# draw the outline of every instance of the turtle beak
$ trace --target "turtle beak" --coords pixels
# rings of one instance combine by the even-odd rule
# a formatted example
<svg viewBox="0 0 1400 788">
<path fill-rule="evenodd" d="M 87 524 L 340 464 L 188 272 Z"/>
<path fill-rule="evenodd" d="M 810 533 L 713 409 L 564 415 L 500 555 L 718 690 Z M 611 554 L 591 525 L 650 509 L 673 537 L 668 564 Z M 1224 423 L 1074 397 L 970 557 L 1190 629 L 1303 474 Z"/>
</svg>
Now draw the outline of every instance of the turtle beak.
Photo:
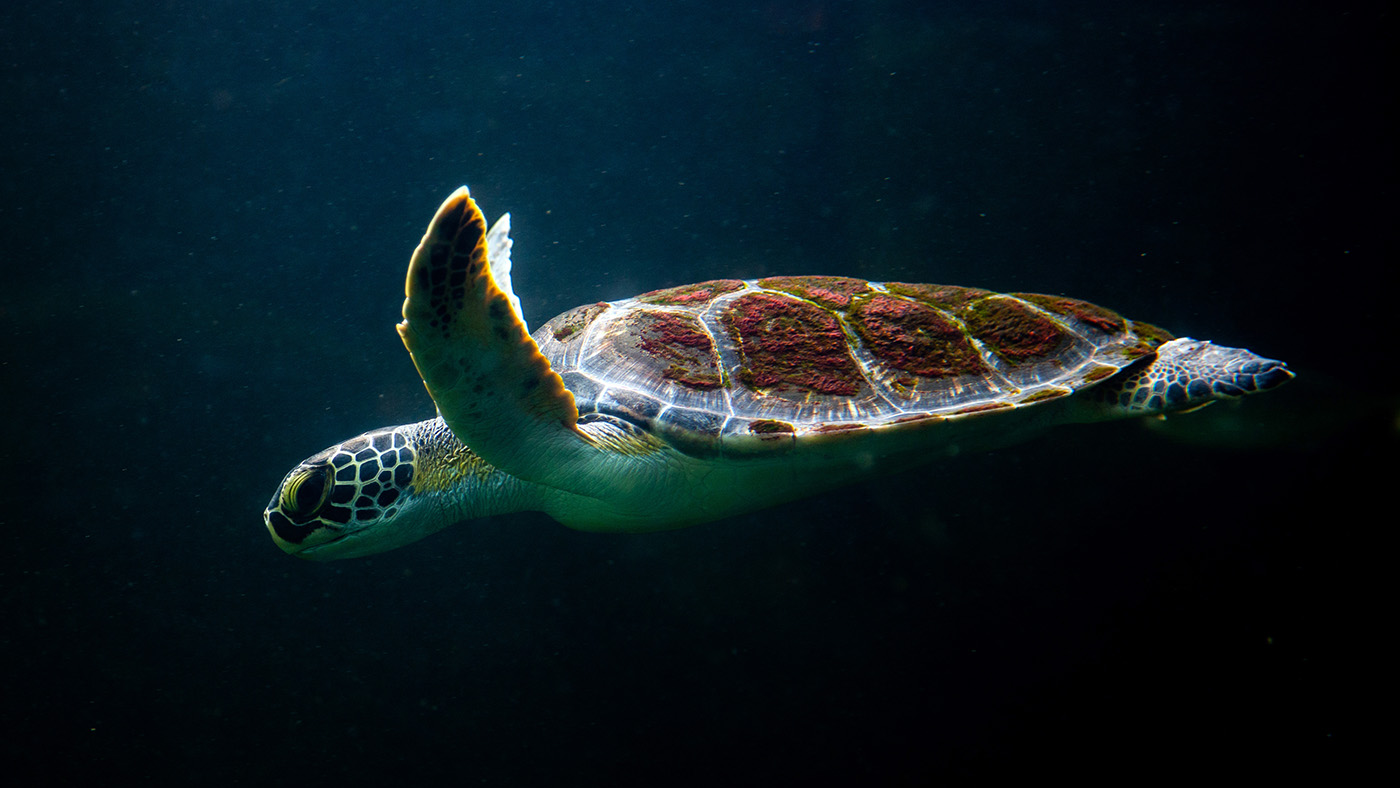
<svg viewBox="0 0 1400 788">
<path fill-rule="evenodd" d="M 346 536 L 337 528 L 315 520 L 305 525 L 297 526 L 275 509 L 267 509 L 264 513 L 264 522 L 275 544 L 289 555 L 316 560 L 315 552 L 317 548 L 338 541 Z"/>
</svg>

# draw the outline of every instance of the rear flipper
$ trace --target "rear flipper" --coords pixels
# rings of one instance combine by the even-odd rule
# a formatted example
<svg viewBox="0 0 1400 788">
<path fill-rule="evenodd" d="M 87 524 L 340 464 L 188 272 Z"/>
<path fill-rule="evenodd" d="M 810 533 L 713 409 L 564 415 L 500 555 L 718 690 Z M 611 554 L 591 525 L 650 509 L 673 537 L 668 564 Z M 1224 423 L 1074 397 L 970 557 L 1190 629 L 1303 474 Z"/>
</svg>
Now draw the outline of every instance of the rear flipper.
<svg viewBox="0 0 1400 788">
<path fill-rule="evenodd" d="M 1129 368 L 1100 387 L 1101 404 L 1109 411 L 1105 416 L 1119 417 L 1191 410 L 1224 398 L 1234 398 L 1275 388 L 1294 377 L 1284 362 L 1258 356 L 1245 349 L 1216 346 L 1209 342 L 1179 337 L 1158 347 L 1156 357 L 1143 365 Z"/>
</svg>

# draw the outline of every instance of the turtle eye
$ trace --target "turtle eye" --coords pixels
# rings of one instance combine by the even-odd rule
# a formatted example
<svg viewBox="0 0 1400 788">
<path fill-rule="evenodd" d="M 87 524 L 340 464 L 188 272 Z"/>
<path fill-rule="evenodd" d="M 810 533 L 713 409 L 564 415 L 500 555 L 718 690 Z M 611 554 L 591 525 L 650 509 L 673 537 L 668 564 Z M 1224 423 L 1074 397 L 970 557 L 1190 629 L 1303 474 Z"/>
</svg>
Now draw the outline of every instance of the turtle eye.
<svg viewBox="0 0 1400 788">
<path fill-rule="evenodd" d="M 298 518 L 306 518 L 315 514 L 327 500 L 330 488 L 329 482 L 330 474 L 329 465 L 319 464 L 299 471 L 286 482 L 281 495 L 280 506 L 289 517 Z"/>
</svg>

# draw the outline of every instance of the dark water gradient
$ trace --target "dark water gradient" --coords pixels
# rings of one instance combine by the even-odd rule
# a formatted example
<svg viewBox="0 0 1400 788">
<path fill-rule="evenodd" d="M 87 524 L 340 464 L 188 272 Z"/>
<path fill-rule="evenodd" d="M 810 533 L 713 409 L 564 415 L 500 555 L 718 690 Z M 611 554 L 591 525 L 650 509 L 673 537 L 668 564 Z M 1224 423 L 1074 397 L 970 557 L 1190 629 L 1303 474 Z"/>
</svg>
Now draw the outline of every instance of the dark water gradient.
<svg viewBox="0 0 1400 788">
<path fill-rule="evenodd" d="M 1361 657 L 1378 631 L 1380 506 L 1396 473 L 1393 305 L 1384 288 L 1395 266 L 1394 17 L 1385 4 L 760 2 L 601 3 L 61 3 L 1 10 L 0 236 L 4 236 L 0 394 L 9 426 L 1 544 L 4 761 L 53 776 L 222 782 L 459 782 L 468 784 L 929 783 L 960 776 L 1345 775 L 1361 733 L 1352 704 L 1375 693 Z M 425 418 L 432 409 L 393 331 L 408 254 L 440 199 L 467 181 L 489 213 L 514 212 L 516 288 L 534 325 L 574 304 L 708 278 L 815 272 L 1073 294 L 1172 329 L 1288 360 L 1300 379 L 1243 409 L 1216 408 L 1164 435 L 1132 423 L 1091 427 L 701 529 L 616 539 L 567 531 L 534 514 L 495 518 L 374 559 L 321 566 L 280 555 L 258 519 L 280 476 L 300 458 L 367 428 Z"/>
</svg>

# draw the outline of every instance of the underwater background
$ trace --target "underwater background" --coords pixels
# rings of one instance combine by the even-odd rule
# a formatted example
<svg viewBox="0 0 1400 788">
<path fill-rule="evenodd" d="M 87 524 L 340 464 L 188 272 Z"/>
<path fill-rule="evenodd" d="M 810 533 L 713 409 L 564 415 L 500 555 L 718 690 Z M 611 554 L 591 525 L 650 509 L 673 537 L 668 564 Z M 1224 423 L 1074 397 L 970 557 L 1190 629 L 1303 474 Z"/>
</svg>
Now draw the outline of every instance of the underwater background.
<svg viewBox="0 0 1400 788">
<path fill-rule="evenodd" d="M 1369 663 L 1393 616 L 1380 612 L 1396 479 L 1395 17 L 1392 3 L 754 1 L 750 2 L 113 2 L 10 4 L 0 11 L 0 238 L 0 403 L 7 421 L 0 557 L 3 758 L 14 773 L 211 783 L 724 784 L 795 783 L 928 784 L 957 777 L 1346 776 L 1364 761 L 1362 712 L 1391 694 Z M 260 515 L 284 474 L 301 459 L 365 429 L 429 418 L 434 409 L 395 333 L 407 260 L 440 200 L 466 182 L 490 218 L 512 211 L 516 289 L 532 326 L 575 305 L 711 278 L 825 274 L 1075 295 L 1171 330 L 1287 360 L 1299 379 L 1262 397 L 1169 420 L 1065 428 L 1039 439 L 690 530 L 623 537 L 572 532 L 533 512 L 463 524 L 398 552 L 326 565 L 295 560 L 273 546 Z"/>
</svg>

